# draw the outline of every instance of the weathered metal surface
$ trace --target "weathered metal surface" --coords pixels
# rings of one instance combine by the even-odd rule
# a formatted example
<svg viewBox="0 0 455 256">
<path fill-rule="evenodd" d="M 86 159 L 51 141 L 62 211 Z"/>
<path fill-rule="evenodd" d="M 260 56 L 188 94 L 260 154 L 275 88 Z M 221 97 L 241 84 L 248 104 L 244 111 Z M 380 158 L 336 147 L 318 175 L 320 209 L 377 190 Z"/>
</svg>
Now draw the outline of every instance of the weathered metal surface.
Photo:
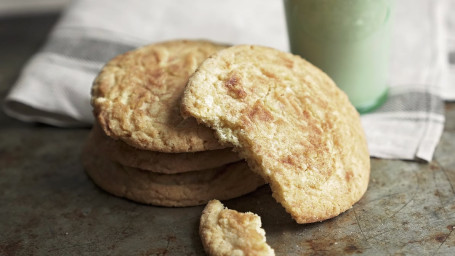
<svg viewBox="0 0 455 256">
<path fill-rule="evenodd" d="M 46 126 L 24 124 L 11 119 L 0 113 L 0 255 L 204 255 L 198 232 L 198 222 L 203 207 L 171 208 L 145 206 L 112 196 L 97 188 L 85 174 L 79 160 L 82 143 L 88 133 L 88 129 L 59 129 Z M 370 185 L 366 194 L 353 208 L 333 219 L 321 223 L 297 225 L 274 199 L 266 186 L 246 196 L 224 202 L 228 207 L 241 211 L 251 211 L 260 215 L 267 234 L 267 239 L 278 255 L 338 255 L 342 254 L 385 255 L 455 255 L 455 103 L 446 104 L 447 123 L 441 142 L 431 163 L 422 163 L 373 159 Z M 31 43 L 6 43 L 2 42 L 0 56 L 6 56 L 0 65 L 0 93 L 1 99 L 17 75 L 23 62 L 33 52 Z M 49 26 L 49 22 L 33 22 L 41 31 Z M 45 38 L 37 33 L 33 38 Z M 5 60 L 16 65 L 5 65 Z M 23 49 L 30 49 L 25 55 Z"/>
</svg>

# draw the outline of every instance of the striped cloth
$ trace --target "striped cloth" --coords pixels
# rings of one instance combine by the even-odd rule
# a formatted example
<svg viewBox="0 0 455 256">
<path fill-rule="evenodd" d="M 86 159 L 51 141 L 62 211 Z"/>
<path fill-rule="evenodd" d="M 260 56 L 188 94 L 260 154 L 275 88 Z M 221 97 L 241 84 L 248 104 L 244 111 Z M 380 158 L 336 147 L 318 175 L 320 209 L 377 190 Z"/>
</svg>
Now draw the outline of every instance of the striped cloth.
<svg viewBox="0 0 455 256">
<path fill-rule="evenodd" d="M 41 50 L 33 56 L 24 68 L 21 75 L 4 101 L 4 110 L 8 115 L 27 122 L 40 122 L 62 127 L 90 126 L 93 121 L 90 103 L 90 89 L 92 81 L 105 62 L 118 54 L 152 42 L 174 39 L 204 39 L 235 44 L 260 44 L 287 51 L 288 45 L 282 0 L 230 0 L 226 1 L 196 0 L 191 1 L 181 0 L 126 0 L 76 0 L 66 10 Z M 443 98 L 447 100 L 455 100 L 455 38 L 450 36 L 455 36 L 455 18 L 444 14 L 450 9 L 455 10 L 454 0 L 396 0 L 390 79 L 390 94 L 386 103 L 376 111 L 362 116 L 362 122 L 367 135 L 371 156 L 383 158 L 431 161 L 442 132 L 444 124 Z"/>
</svg>

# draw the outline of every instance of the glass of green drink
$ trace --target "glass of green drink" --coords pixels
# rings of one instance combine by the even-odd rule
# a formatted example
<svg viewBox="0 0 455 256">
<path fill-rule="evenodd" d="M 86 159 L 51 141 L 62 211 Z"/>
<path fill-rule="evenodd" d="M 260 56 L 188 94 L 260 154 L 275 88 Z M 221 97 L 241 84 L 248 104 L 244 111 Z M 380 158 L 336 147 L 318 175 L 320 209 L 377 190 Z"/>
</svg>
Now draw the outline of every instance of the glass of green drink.
<svg viewBox="0 0 455 256">
<path fill-rule="evenodd" d="M 351 102 L 360 113 L 366 113 L 381 105 L 387 98 L 388 87 L 387 83 L 388 75 L 389 47 L 392 0 L 284 0 L 286 16 L 291 52 L 300 55 L 327 73 L 348 96 Z"/>
</svg>

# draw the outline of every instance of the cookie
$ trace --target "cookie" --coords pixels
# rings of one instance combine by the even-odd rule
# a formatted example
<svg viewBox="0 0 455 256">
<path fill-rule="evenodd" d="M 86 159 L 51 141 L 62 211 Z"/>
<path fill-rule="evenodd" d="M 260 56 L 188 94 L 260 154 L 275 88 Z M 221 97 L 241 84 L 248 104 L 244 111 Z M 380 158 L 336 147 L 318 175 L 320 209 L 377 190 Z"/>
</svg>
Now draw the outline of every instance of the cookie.
<svg viewBox="0 0 455 256">
<path fill-rule="evenodd" d="M 151 151 L 137 149 L 119 140 L 115 140 L 105 135 L 96 123 L 89 136 L 93 143 L 108 159 L 115 161 L 122 165 L 160 173 L 172 174 L 218 167 L 226 164 L 240 161 L 238 154 L 232 151 L 232 148 L 196 152 L 182 153 L 166 153 Z"/>
<path fill-rule="evenodd" d="M 239 45 L 220 51 L 202 63 L 198 70 L 190 78 L 182 100 L 182 114 L 193 117 L 215 130 L 220 141 L 233 144 L 241 157 L 246 159 L 253 171 L 259 174 L 270 184 L 273 196 L 298 223 L 318 222 L 338 215 L 349 208 L 362 197 L 368 186 L 370 167 L 370 161 L 367 144 L 358 113 L 346 96 L 325 73 L 300 57 L 266 47 L 246 45 Z"/>
<path fill-rule="evenodd" d="M 181 152 L 192 152 L 224 148 L 226 147 L 219 144 L 211 130 L 197 124 L 194 119 L 183 119 L 179 113 L 179 102 L 188 78 L 196 69 L 203 60 L 226 46 L 206 41 L 190 41 L 179 40 L 159 43 L 142 47 L 115 57 L 106 64 L 95 80 L 92 89 L 92 97 L 91 101 L 94 115 L 106 134 L 112 138 L 121 140 L 134 147 L 145 150 L 176 153 Z"/>
<path fill-rule="evenodd" d="M 246 194 L 255 190 L 260 186 L 264 184 L 264 180 L 258 175 L 249 170 L 248 166 L 244 161 L 206 170 L 188 172 L 179 174 L 161 174 L 149 171 L 123 166 L 106 158 L 92 143 L 89 139 L 83 149 L 82 159 L 83 165 L 86 172 L 98 186 L 108 192 L 117 196 L 126 198 L 140 203 L 174 207 L 192 206 L 204 204 L 214 198 L 219 198 L 222 200 L 234 198 Z"/>
<path fill-rule="evenodd" d="M 213 256 L 242 255 L 275 255 L 274 251 L 266 242 L 265 232 L 261 227 L 261 220 L 259 216 L 250 212 L 242 213 L 229 209 L 225 208 L 221 202 L 217 200 L 211 200 L 206 206 L 200 219 L 199 233 L 205 250 L 208 255 Z"/>
</svg>

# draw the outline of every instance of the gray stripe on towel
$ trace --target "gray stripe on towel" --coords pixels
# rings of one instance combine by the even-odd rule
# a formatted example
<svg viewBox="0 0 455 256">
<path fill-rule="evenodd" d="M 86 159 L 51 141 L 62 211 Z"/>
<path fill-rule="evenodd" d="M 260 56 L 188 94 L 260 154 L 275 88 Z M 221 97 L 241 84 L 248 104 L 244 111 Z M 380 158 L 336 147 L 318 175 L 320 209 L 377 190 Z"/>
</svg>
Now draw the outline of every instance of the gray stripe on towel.
<svg viewBox="0 0 455 256">
<path fill-rule="evenodd" d="M 413 91 L 406 91 L 408 92 L 395 94 L 392 92 L 390 93 L 386 102 L 378 109 L 374 112 L 396 112 L 401 111 L 406 112 L 417 111 L 421 111 L 433 113 L 438 114 L 444 114 L 444 109 L 443 100 L 438 96 L 429 92 Z"/>
<path fill-rule="evenodd" d="M 68 57 L 86 61 L 91 61 L 104 63 L 119 54 L 136 48 L 136 46 L 115 42 L 92 38 L 64 37 L 53 36 L 55 37 L 50 37 L 50 39 L 43 48 L 43 52 L 53 53 Z"/>
</svg>

